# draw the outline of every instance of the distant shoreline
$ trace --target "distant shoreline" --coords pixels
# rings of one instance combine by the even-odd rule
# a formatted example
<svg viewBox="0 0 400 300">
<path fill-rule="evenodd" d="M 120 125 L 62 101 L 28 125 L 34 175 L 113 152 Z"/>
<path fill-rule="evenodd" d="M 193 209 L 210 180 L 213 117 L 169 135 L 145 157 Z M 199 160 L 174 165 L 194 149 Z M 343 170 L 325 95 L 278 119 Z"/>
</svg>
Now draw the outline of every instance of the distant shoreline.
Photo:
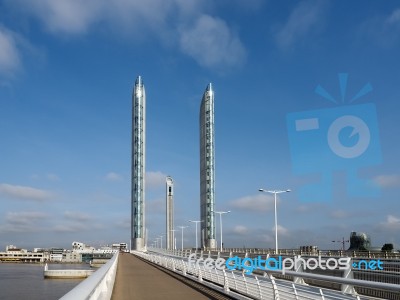
<svg viewBox="0 0 400 300">
<path fill-rule="evenodd" d="M 28 264 L 39 265 L 43 265 L 47 263 L 50 264 L 57 264 L 62 265 L 60 264 L 70 265 L 74 264 L 75 265 L 89 265 L 89 263 L 81 262 L 62 262 L 52 261 L 34 262 L 14 261 L 0 261 L 0 265 L 2 263 L 8 264 L 12 263 L 17 264 Z"/>
</svg>

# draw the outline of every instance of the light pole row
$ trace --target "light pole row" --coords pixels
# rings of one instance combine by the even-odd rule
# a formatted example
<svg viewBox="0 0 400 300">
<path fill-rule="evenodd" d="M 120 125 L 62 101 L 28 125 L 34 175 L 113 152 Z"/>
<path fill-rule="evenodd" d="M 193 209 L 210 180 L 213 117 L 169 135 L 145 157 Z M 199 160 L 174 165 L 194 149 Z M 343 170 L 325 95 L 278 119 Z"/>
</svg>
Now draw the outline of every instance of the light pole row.
<svg viewBox="0 0 400 300">
<path fill-rule="evenodd" d="M 259 189 L 260 193 L 261 192 L 271 193 L 274 194 L 275 220 L 275 253 L 278 254 L 278 238 L 277 217 L 277 200 L 276 195 L 280 193 L 290 192 L 291 191 L 290 189 L 284 190 L 271 190 Z"/>
<path fill-rule="evenodd" d="M 198 248 L 198 241 L 197 228 L 197 224 L 205 221 L 203 220 L 190 220 L 188 221 L 196 224 L 196 251 Z"/>
<path fill-rule="evenodd" d="M 153 242 L 153 246 L 155 245 L 156 248 L 163 248 L 162 239 L 164 235 L 159 235 L 161 236 L 156 237 L 154 241 Z M 178 226 L 176 227 L 181 228 L 182 235 L 181 236 L 181 248 L 183 251 L 183 229 L 189 227 L 187 226 Z M 174 239 L 174 232 L 179 230 L 173 229 L 169 231 L 172 231 L 173 233 L 173 241 Z M 160 240 L 160 244 L 159 246 L 159 242 Z M 173 248 L 176 248 L 176 244 L 175 247 Z"/>
<path fill-rule="evenodd" d="M 183 252 L 183 229 L 189 227 L 187 226 L 178 226 L 178 228 L 181 228 L 181 234 L 182 232 L 181 239 L 181 249 Z"/>
<path fill-rule="evenodd" d="M 277 255 L 278 253 L 278 234 L 277 213 L 277 194 L 289 192 L 291 192 L 291 190 L 290 189 L 284 190 L 273 190 L 259 189 L 260 192 L 262 192 L 274 194 L 274 203 L 275 225 L 275 251 Z M 215 214 L 219 214 L 220 224 L 220 248 L 222 252 L 223 246 L 222 215 L 225 214 L 232 212 L 230 211 L 214 211 Z M 196 235 L 196 249 L 198 249 L 198 223 L 204 222 L 204 220 L 189 220 L 189 222 L 197 224 L 196 225 L 196 229 L 195 233 Z M 178 228 L 181 228 L 181 234 L 182 232 L 181 241 L 181 248 L 183 251 L 183 229 L 189 227 L 187 226 L 178 226 Z M 159 248 L 162 248 L 162 235 L 161 235 L 155 240 L 156 244 L 158 244 L 158 239 L 161 239 L 161 247 Z M 174 236 L 175 229 L 172 229 L 173 235 Z"/>
<path fill-rule="evenodd" d="M 219 214 L 220 220 L 220 248 L 222 252 L 223 246 L 223 240 L 222 236 L 223 238 L 222 231 L 222 214 L 226 214 L 232 212 L 230 211 L 214 211 L 214 213 Z"/>
</svg>

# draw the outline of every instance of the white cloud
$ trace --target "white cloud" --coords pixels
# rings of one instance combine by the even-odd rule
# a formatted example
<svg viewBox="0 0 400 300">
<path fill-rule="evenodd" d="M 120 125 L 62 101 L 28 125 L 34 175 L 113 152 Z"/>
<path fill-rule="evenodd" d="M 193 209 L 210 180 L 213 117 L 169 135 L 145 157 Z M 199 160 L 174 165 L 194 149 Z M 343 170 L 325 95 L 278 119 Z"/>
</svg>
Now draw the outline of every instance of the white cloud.
<svg viewBox="0 0 400 300">
<path fill-rule="evenodd" d="M 64 213 L 64 217 L 67 219 L 73 220 L 81 222 L 85 222 L 91 220 L 92 218 L 90 215 L 82 212 L 74 211 L 65 211 Z"/>
<path fill-rule="evenodd" d="M 123 180 L 123 176 L 114 172 L 109 172 L 105 177 L 106 180 L 111 181 L 119 181 Z"/>
<path fill-rule="evenodd" d="M 48 173 L 47 175 L 46 173 L 46 178 L 51 181 L 59 181 L 60 179 L 58 175 L 52 173 Z"/>
<path fill-rule="evenodd" d="M 36 220 L 40 220 L 47 217 L 47 214 L 42 212 L 34 211 L 23 211 L 21 212 L 8 212 L 6 216 L 6 221 L 7 221 L 14 224 L 30 224 Z"/>
<path fill-rule="evenodd" d="M 184 14 L 192 14 L 196 11 L 195 8 L 199 8 L 203 5 L 201 0 L 184 1 L 180 0 L 148 0 L 144 1 L 138 0 L 56 0 L 14 0 L 9 2 L 9 5 L 13 5 L 17 9 L 35 17 L 42 23 L 48 31 L 57 34 L 61 33 L 66 34 L 85 34 L 100 24 L 103 26 L 117 27 L 117 30 L 127 30 L 131 32 L 140 32 L 148 29 L 152 29 L 160 33 L 166 29 L 166 19 L 172 15 L 177 13 Z"/>
<path fill-rule="evenodd" d="M 239 38 L 230 30 L 225 21 L 206 15 L 201 15 L 196 21 L 193 27 L 187 27 L 182 29 L 180 33 L 180 46 L 183 52 L 192 57 L 201 65 L 207 67 L 234 66 L 240 65 L 244 62 L 246 55 L 245 49 Z"/>
<path fill-rule="evenodd" d="M 347 211 L 339 210 L 335 210 L 330 213 L 330 216 L 335 219 L 341 219 L 350 217 L 350 213 Z"/>
<path fill-rule="evenodd" d="M 232 5 L 232 1 L 242 12 L 245 11 L 250 11 L 250 12 L 259 10 L 264 4 L 265 6 L 265 1 L 263 0 L 228 0 L 227 2 Z"/>
<path fill-rule="evenodd" d="M 385 22 L 388 24 L 400 24 L 400 9 L 397 9 L 393 11 L 391 15 L 387 18 Z"/>
<path fill-rule="evenodd" d="M 380 226 L 387 230 L 396 230 L 396 231 L 400 230 L 400 218 L 396 217 L 392 215 L 388 215 L 386 220 L 387 221 L 381 222 Z"/>
<path fill-rule="evenodd" d="M 146 201 L 146 215 L 153 214 L 165 214 L 166 208 L 165 199 L 157 199 L 153 200 L 150 200 Z"/>
<path fill-rule="evenodd" d="M 20 60 L 20 55 L 19 51 L 17 47 L 17 40 L 15 34 L 1 26 L 0 27 L 0 75 L 4 75 L 8 76 L 13 74 L 17 70 L 19 69 L 21 61 Z"/>
<path fill-rule="evenodd" d="M 374 178 L 374 182 L 379 186 L 383 188 L 398 187 L 400 187 L 400 176 L 398 175 L 381 175 Z"/>
<path fill-rule="evenodd" d="M 392 47 L 395 42 L 396 44 L 399 40 L 400 24 L 400 9 L 394 9 L 392 13 L 386 16 L 378 16 L 370 18 L 360 25 L 360 33 L 367 38 L 369 44 L 371 42 L 371 38 L 381 46 L 386 47 Z"/>
<path fill-rule="evenodd" d="M 48 215 L 45 213 L 37 211 L 23 211 L 19 212 L 8 212 L 5 217 L 5 223 L 0 226 L 0 233 L 18 233 L 35 232 L 39 231 L 43 229 L 40 225 L 41 222 L 48 219 Z"/>
<path fill-rule="evenodd" d="M 76 0 L 60 0 L 56 1 L 48 0 L 34 0 L 26 1 L 18 0 L 13 2 L 13 4 L 18 6 L 27 13 L 33 15 L 41 21 L 43 22 L 47 30 L 54 33 L 58 32 L 67 33 L 81 33 L 86 32 L 93 23 L 99 18 L 99 14 L 103 8 L 105 1 L 88 0 L 84 1 Z"/>
<path fill-rule="evenodd" d="M 146 172 L 146 188 L 152 189 L 157 188 L 164 187 L 166 183 L 166 177 L 169 176 L 159 171 L 154 171 L 156 172 L 151 171 L 150 172 Z"/>
<path fill-rule="evenodd" d="M 5 195 L 3 196 L 19 199 L 38 201 L 43 201 L 48 200 L 52 197 L 52 193 L 48 191 L 40 189 L 24 186 L 20 186 L 7 184 L 3 183 L 4 184 L 0 184 L 0 195 Z"/>
<path fill-rule="evenodd" d="M 256 195 L 243 197 L 236 200 L 231 201 L 231 205 L 236 208 L 241 210 L 245 210 L 255 212 L 265 212 L 273 209 L 274 207 L 274 197 L 270 195 L 269 195 L 262 193 Z M 279 199 L 277 199 L 277 202 L 279 202 Z"/>
<path fill-rule="evenodd" d="M 47 180 L 55 182 L 60 180 L 59 176 L 53 173 L 48 173 L 44 175 L 34 174 L 33 173 L 30 177 L 30 179 L 37 181 L 36 180 L 48 179 Z"/>
<path fill-rule="evenodd" d="M 387 223 L 392 224 L 400 224 L 400 218 L 394 217 L 396 216 L 388 215 L 387 218 Z"/>
<path fill-rule="evenodd" d="M 303 204 L 298 206 L 293 209 L 296 213 L 309 213 L 318 210 L 323 209 L 323 204 L 319 203 L 306 203 L 308 204 Z"/>
<path fill-rule="evenodd" d="M 271 244 L 274 243 L 275 243 L 275 237 L 271 235 L 267 234 L 261 234 L 258 239 L 259 239 L 259 241 Z M 261 240 L 260 238 L 261 236 Z"/>
<path fill-rule="evenodd" d="M 125 218 L 127 219 L 118 220 L 116 223 L 116 227 L 122 229 L 130 229 L 131 227 L 131 219 L 129 218 Z"/>
<path fill-rule="evenodd" d="M 250 230 L 246 227 L 242 225 L 237 225 L 233 228 L 233 232 L 238 235 L 247 235 L 249 231 Z"/>
<path fill-rule="evenodd" d="M 78 0 L 15 0 L 8 1 L 8 5 L 14 6 L 16 10 L 38 19 L 48 31 L 58 36 L 63 35 L 76 35 L 87 34 L 101 25 L 102 30 L 109 30 L 118 35 L 128 35 L 133 42 L 143 39 L 155 37 L 164 44 L 170 46 L 179 45 L 179 50 L 196 60 L 202 66 L 211 68 L 240 65 L 245 59 L 245 50 L 239 38 L 228 26 L 224 20 L 210 16 L 207 12 L 212 6 L 203 0 L 193 0 L 189 1 L 177 0 L 88 0 L 84 1 Z"/>
<path fill-rule="evenodd" d="M 293 10 L 290 15 L 285 25 L 277 32 L 276 36 L 276 40 L 279 46 L 284 49 L 290 48 L 296 43 L 301 40 L 305 38 L 311 33 L 320 31 L 321 23 L 323 19 L 324 13 L 326 9 L 326 1 L 316 0 L 307 0 L 299 2 L 297 6 Z"/>
<path fill-rule="evenodd" d="M 288 235 L 289 232 L 288 229 L 278 224 L 277 228 L 279 229 L 277 230 L 279 235 Z M 274 225 L 273 230 L 275 233 L 275 227 Z"/>
<path fill-rule="evenodd" d="M 89 229 L 86 225 L 79 223 L 72 223 L 68 224 L 59 224 L 53 227 L 52 229 L 56 232 L 62 233 L 75 232 L 79 232 L 84 231 Z"/>
</svg>

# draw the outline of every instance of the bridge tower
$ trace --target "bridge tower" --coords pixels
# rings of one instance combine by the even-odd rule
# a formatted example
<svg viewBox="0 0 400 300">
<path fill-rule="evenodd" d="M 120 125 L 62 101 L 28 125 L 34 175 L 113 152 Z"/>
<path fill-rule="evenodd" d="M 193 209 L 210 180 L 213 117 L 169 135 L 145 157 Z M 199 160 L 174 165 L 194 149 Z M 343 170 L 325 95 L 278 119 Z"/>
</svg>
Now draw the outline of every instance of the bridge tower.
<svg viewBox="0 0 400 300">
<path fill-rule="evenodd" d="M 146 118 L 145 114 L 146 98 L 144 85 L 141 76 L 138 76 L 135 82 L 132 97 L 132 144 L 131 189 L 131 248 L 134 250 L 143 250 L 145 243 L 145 233 L 144 229 L 145 223 L 145 148 Z"/>
<path fill-rule="evenodd" d="M 215 215 L 214 211 L 215 203 L 215 159 L 214 155 L 215 149 L 214 122 L 214 92 L 210 82 L 207 86 L 202 99 L 200 110 L 200 196 L 201 236 L 201 243 L 202 247 L 212 248 L 212 249 L 216 248 L 216 242 Z"/>
</svg>

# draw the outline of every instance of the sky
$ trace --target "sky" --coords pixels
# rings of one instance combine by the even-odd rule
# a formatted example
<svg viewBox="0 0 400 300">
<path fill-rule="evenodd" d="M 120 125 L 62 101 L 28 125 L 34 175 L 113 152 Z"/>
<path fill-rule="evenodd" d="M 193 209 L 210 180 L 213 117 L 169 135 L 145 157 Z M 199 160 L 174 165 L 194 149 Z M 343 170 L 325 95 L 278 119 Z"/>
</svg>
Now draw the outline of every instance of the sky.
<svg viewBox="0 0 400 300">
<path fill-rule="evenodd" d="M 174 179 L 175 226 L 184 226 L 184 247 L 195 246 L 195 226 L 187 220 L 199 220 L 199 112 L 202 95 L 208 83 L 212 83 L 215 92 L 216 210 L 232 212 L 223 216 L 223 239 L 225 247 L 275 248 L 274 196 L 258 189 L 292 191 L 277 195 L 278 239 L 280 248 L 297 248 L 303 245 L 315 245 L 322 249 L 341 249 L 341 239 L 348 239 L 351 231 L 368 233 L 375 248 L 391 242 L 400 249 L 400 159 L 399 119 L 400 103 L 400 5 L 398 1 L 260 0 L 68 0 L 0 0 L 0 250 L 10 244 L 29 249 L 36 247 L 64 247 L 70 250 L 73 240 L 99 246 L 117 242 L 130 242 L 131 97 L 135 78 L 141 74 L 146 90 L 146 225 L 150 243 L 165 231 L 165 179 L 169 174 Z M 217 243 L 221 234 L 217 217 Z M 182 243 L 179 231 L 176 244 Z"/>
</svg>

